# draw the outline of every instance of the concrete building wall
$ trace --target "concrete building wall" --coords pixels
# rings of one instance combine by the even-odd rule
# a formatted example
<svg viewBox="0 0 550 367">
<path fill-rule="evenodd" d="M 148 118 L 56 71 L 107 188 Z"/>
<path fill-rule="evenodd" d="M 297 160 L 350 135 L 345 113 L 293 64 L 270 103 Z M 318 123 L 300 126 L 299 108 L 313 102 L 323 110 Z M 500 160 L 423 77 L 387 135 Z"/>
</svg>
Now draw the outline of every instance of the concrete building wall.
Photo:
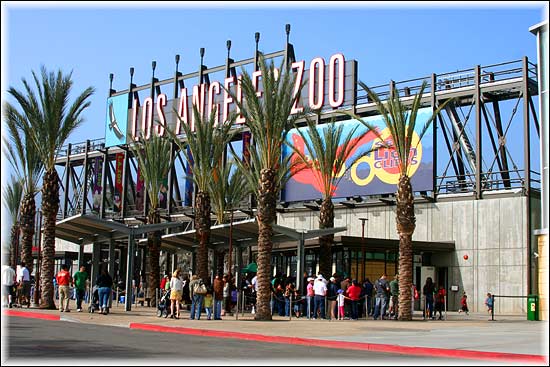
<svg viewBox="0 0 550 367">
<path fill-rule="evenodd" d="M 527 249 L 526 210 L 527 199 L 522 196 L 494 197 L 489 196 L 482 200 L 454 200 L 415 204 L 416 229 L 412 239 L 418 241 L 454 241 L 456 250 L 449 254 L 433 254 L 432 259 L 433 266 L 448 267 L 448 277 L 449 285 L 459 285 L 459 292 L 449 294 L 449 309 L 458 309 L 460 296 L 465 289 L 468 296 L 470 311 L 482 313 L 485 309 L 484 302 L 487 292 L 497 295 L 516 296 L 526 296 L 527 267 L 526 254 Z M 365 228 L 365 237 L 388 239 L 398 239 L 395 227 L 395 206 L 382 205 L 351 209 L 339 208 L 335 210 L 335 226 L 348 226 L 345 235 L 361 237 L 361 218 L 368 218 Z M 307 210 L 278 214 L 278 224 L 299 229 L 318 229 L 318 212 Z M 526 298 L 497 298 L 494 309 L 497 314 L 526 313 Z M 463 255 L 468 255 L 468 260 L 464 259 Z"/>
</svg>

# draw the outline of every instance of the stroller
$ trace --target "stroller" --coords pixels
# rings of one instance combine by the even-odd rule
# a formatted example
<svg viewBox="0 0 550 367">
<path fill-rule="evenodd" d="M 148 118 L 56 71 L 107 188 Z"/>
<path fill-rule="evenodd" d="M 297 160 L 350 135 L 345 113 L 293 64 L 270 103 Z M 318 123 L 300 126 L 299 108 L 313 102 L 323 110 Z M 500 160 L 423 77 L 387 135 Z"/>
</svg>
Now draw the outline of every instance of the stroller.
<svg viewBox="0 0 550 367">
<path fill-rule="evenodd" d="M 92 294 L 91 301 L 89 307 L 89 312 L 92 313 L 93 313 L 100 310 L 99 299 L 99 294 L 97 286 L 94 286 L 92 289 Z"/>
<path fill-rule="evenodd" d="M 157 304 L 157 317 L 160 317 L 164 315 L 164 318 L 167 318 L 170 312 L 171 301 L 170 300 L 170 290 L 164 290 L 161 292 L 163 292 L 159 302 Z"/>
</svg>

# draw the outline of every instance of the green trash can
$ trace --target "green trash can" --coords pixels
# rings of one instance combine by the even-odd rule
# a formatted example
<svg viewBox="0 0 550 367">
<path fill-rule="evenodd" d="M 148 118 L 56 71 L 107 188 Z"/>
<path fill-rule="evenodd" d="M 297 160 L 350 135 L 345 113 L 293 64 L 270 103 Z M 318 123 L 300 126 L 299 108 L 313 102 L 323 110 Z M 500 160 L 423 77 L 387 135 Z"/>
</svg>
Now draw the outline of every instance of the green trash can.
<svg viewBox="0 0 550 367">
<path fill-rule="evenodd" d="M 538 295 L 528 295 L 527 302 L 527 319 L 531 321 L 539 321 L 539 299 Z"/>
</svg>

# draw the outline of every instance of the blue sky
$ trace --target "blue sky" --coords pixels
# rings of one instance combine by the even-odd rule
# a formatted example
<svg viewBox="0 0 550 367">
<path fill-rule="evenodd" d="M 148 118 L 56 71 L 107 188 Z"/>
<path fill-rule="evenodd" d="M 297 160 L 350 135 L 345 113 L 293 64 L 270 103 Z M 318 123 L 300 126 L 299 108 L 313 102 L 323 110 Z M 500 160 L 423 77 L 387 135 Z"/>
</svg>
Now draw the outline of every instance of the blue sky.
<svg viewBox="0 0 550 367">
<path fill-rule="evenodd" d="M 125 3 L 116 3 L 107 7 L 105 3 L 36 3 L 2 2 L 2 99 L 7 100 L 6 91 L 9 85 L 21 90 L 21 78 L 32 79 L 31 70 L 39 71 L 42 64 L 50 70 L 60 68 L 66 72 L 73 70 L 74 92 L 82 92 L 88 85 L 96 88 L 90 108 L 85 111 L 86 123 L 73 134 L 67 142 L 75 143 L 104 137 L 104 123 L 109 84 L 109 73 L 114 73 L 113 89 L 127 89 L 129 82 L 129 67 L 135 67 L 134 83 L 141 85 L 150 82 L 152 60 L 157 62 L 156 76 L 160 79 L 171 78 L 174 72 L 174 55 L 181 54 L 180 70 L 183 74 L 196 71 L 200 63 L 199 48 L 205 47 L 205 64 L 211 67 L 224 64 L 226 55 L 226 40 L 232 40 L 231 57 L 236 60 L 252 57 L 254 52 L 254 32 L 261 32 L 260 51 L 273 52 L 285 48 L 285 24 L 291 24 L 290 42 L 294 44 L 297 59 L 309 61 L 318 55 L 326 60 L 333 54 L 339 52 L 359 62 L 359 79 L 371 86 L 397 80 L 410 79 L 427 75 L 520 59 L 524 55 L 536 64 L 536 39 L 527 29 L 548 17 L 544 2 L 478 3 L 379 3 L 375 6 L 364 3 L 339 3 L 299 2 L 292 6 L 287 3 L 272 3 L 259 7 L 254 3 L 153 3 L 139 3 L 140 7 L 132 7 Z"/>
</svg>

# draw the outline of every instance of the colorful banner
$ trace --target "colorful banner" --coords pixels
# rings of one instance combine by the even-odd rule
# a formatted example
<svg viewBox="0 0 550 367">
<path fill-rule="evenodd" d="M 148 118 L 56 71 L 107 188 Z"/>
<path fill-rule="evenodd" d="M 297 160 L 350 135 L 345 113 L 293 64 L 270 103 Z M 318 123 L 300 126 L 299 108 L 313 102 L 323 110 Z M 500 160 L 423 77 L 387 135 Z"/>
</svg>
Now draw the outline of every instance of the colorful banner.
<svg viewBox="0 0 550 367">
<path fill-rule="evenodd" d="M 400 175 L 395 150 L 382 148 L 359 159 L 343 176 L 335 189 L 334 198 L 394 193 Z M 411 164 L 409 170 L 413 191 L 433 191 L 433 128 L 428 129 L 421 142 L 418 142 L 418 134 L 432 114 L 431 107 L 418 110 L 417 121 L 411 152 Z M 287 183 L 283 191 L 282 200 L 286 202 L 312 200 L 322 198 L 322 188 L 312 169 L 307 169 L 294 174 Z M 352 143 L 355 147 L 347 161 L 349 162 L 362 153 L 372 148 L 374 144 L 380 144 L 380 140 L 372 133 L 368 133 L 363 138 Z M 342 137 L 347 135 L 349 131 L 360 124 L 354 136 L 358 137 L 368 129 L 356 120 L 347 120 L 336 123 L 336 126 L 345 125 Z M 286 140 L 308 156 L 309 152 L 305 151 L 305 143 L 296 129 L 291 129 L 287 135 Z M 378 127 L 384 140 L 388 139 L 390 135 L 380 115 L 364 118 L 373 126 Z M 289 147 L 284 146 L 283 155 L 294 154 L 293 160 L 299 158 Z M 319 125 L 317 129 L 322 129 L 324 125 Z M 302 131 L 308 127 L 303 127 Z"/>
<path fill-rule="evenodd" d="M 128 104 L 129 99 L 127 94 L 124 94 L 108 98 L 107 105 L 105 131 L 105 146 L 108 147 L 126 144 L 127 140 L 128 116 L 128 111 L 130 107 Z"/>
<path fill-rule="evenodd" d="M 101 206 L 102 179 L 102 175 L 103 157 L 96 157 L 93 164 L 94 168 L 93 173 L 92 195 L 93 203 L 93 211 L 99 211 Z"/>
<path fill-rule="evenodd" d="M 113 196 L 114 208 L 112 209 L 116 212 L 119 212 L 121 210 L 122 206 L 123 181 L 122 179 L 124 166 L 124 153 L 116 153 L 116 160 L 115 183 L 115 188 Z"/>
</svg>

